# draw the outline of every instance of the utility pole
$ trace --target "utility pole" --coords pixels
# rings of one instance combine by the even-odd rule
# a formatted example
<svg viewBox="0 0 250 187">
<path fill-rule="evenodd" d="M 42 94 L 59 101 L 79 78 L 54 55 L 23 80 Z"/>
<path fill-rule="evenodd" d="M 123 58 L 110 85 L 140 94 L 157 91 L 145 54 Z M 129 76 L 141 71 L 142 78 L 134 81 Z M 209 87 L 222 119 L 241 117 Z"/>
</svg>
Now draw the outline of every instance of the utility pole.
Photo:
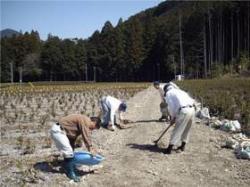
<svg viewBox="0 0 250 187">
<path fill-rule="evenodd" d="M 96 82 L 96 67 L 95 66 L 93 67 L 94 73 L 94 82 Z"/>
<path fill-rule="evenodd" d="M 14 79 L 13 72 L 13 62 L 10 62 L 10 72 L 11 78 L 11 82 L 12 84 Z"/>
<path fill-rule="evenodd" d="M 22 70 L 23 71 L 21 66 L 20 68 L 19 66 L 19 83 L 22 83 L 22 72 L 23 74 Z"/>
<path fill-rule="evenodd" d="M 87 83 L 88 79 L 88 67 L 86 63 L 85 65 L 85 80 Z"/>
</svg>

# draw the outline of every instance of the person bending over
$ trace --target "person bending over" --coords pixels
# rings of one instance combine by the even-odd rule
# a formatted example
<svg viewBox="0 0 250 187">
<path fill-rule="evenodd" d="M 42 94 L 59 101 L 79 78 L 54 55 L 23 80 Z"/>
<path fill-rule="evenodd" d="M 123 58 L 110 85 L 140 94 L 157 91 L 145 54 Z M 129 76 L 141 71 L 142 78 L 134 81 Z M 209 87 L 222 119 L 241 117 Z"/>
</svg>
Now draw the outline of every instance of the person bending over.
<svg viewBox="0 0 250 187">
<path fill-rule="evenodd" d="M 64 168 L 66 173 L 69 178 L 74 180 L 75 182 L 79 182 L 80 180 L 78 176 L 76 176 L 74 163 L 73 162 L 74 156 L 75 142 L 78 136 L 82 134 L 83 141 L 88 151 L 93 154 L 97 154 L 95 150 L 92 146 L 90 135 L 90 132 L 95 129 L 99 129 L 101 124 L 101 122 L 100 118 L 96 117 L 92 117 L 90 118 L 84 115 L 76 114 L 73 114 L 60 118 L 59 121 L 54 123 L 50 131 L 51 136 L 54 142 L 59 151 L 63 154 L 64 160 Z"/>
<path fill-rule="evenodd" d="M 115 129 L 116 118 L 118 114 L 118 116 L 119 120 L 123 122 L 123 118 L 122 113 L 126 111 L 127 107 L 126 103 L 119 100 L 111 96 L 105 96 L 101 98 L 101 105 L 102 117 L 102 121 L 103 125 L 109 129 L 109 130 L 114 131 Z"/>
<path fill-rule="evenodd" d="M 175 88 L 174 86 L 170 84 L 166 84 L 164 88 L 165 94 L 165 98 L 166 102 L 168 105 L 168 110 L 170 114 L 171 118 L 170 125 L 176 124 L 175 125 L 170 140 L 170 142 L 168 148 L 163 152 L 166 154 L 171 154 L 171 153 L 173 146 L 177 146 L 181 141 L 181 146 L 180 146 L 176 149 L 180 151 L 185 151 L 185 146 L 188 141 L 189 137 L 190 129 L 192 125 L 194 122 L 195 114 L 194 99 L 193 99 L 184 91 L 180 89 Z"/>
</svg>

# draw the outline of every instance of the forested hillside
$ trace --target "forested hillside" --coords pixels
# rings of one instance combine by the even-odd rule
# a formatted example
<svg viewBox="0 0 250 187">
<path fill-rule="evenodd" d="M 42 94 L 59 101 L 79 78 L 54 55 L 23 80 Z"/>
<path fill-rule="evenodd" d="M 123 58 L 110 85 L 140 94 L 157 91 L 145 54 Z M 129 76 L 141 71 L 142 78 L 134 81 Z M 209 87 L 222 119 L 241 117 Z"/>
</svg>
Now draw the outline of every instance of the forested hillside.
<svg viewBox="0 0 250 187">
<path fill-rule="evenodd" d="M 131 17 L 126 21 L 120 19 L 117 25 L 113 26 L 108 20 L 100 31 L 96 31 L 90 38 L 84 40 L 80 39 L 61 39 L 56 36 L 49 35 L 47 41 L 41 41 L 38 32 L 34 31 L 10 38 L 1 38 L 1 82 L 7 82 L 13 80 L 18 81 L 21 76 L 23 81 L 43 81 L 54 80 L 58 81 L 71 80 L 123 81 L 139 81 L 168 80 L 173 79 L 175 74 L 182 74 L 189 78 L 210 78 L 220 76 L 227 73 L 248 73 L 250 68 L 249 52 L 250 50 L 250 2 L 246 1 L 222 2 L 215 2 L 167 1 L 161 3 L 157 6 L 139 13 Z"/>
<path fill-rule="evenodd" d="M 5 29 L 1 31 L 0 32 L 0 38 L 7 37 L 12 37 L 14 35 L 18 36 L 20 33 L 14 30 L 10 29 Z"/>
</svg>

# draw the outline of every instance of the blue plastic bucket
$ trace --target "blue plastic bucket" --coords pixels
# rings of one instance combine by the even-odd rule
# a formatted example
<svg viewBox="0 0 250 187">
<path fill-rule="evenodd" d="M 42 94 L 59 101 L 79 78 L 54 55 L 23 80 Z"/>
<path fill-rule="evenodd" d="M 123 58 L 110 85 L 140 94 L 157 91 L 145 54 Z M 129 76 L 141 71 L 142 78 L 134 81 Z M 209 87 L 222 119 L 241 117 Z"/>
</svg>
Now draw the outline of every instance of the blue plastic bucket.
<svg viewBox="0 0 250 187">
<path fill-rule="evenodd" d="M 80 152 L 75 152 L 74 155 L 74 163 L 78 165 L 94 165 L 98 164 L 105 159 L 103 158 L 105 157 L 99 156 L 101 155 L 96 155 L 94 156 L 89 153 L 89 152 L 82 151 Z"/>
</svg>

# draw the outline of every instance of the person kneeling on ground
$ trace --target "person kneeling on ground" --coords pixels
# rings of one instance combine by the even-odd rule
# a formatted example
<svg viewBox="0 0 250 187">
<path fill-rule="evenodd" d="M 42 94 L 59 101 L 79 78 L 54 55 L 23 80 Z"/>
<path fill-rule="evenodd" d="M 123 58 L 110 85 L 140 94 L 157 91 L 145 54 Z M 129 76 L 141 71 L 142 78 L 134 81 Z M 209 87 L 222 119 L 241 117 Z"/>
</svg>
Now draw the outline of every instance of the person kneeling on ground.
<svg viewBox="0 0 250 187">
<path fill-rule="evenodd" d="M 75 182 L 79 182 L 80 178 L 76 175 L 75 171 L 76 169 L 73 162 L 74 156 L 75 141 L 79 135 L 82 135 L 83 140 L 86 147 L 89 152 L 94 155 L 96 152 L 94 148 L 92 146 L 90 136 L 90 131 L 100 128 L 101 122 L 100 118 L 94 117 L 90 118 L 84 115 L 76 114 L 72 114 L 62 118 L 57 122 L 53 124 L 51 130 L 50 129 L 51 136 L 55 144 L 59 151 L 63 153 L 64 159 L 64 168 L 66 173 L 69 178 L 74 180 Z"/>
<path fill-rule="evenodd" d="M 123 122 L 123 118 L 122 113 L 126 111 L 127 107 L 126 103 L 119 100 L 111 96 L 105 96 L 101 98 L 101 102 L 102 120 L 103 126 L 107 127 L 109 130 L 114 131 L 115 129 L 116 117 L 118 113 L 118 115 L 119 121 Z"/>
<path fill-rule="evenodd" d="M 170 126 L 171 124 L 172 126 L 175 122 L 175 126 L 173 130 L 168 148 L 164 150 L 164 154 L 171 154 L 172 148 L 180 143 L 181 140 L 182 144 L 176 149 L 179 151 L 184 151 L 186 143 L 188 142 L 190 129 L 194 121 L 195 116 L 194 99 L 193 99 L 184 91 L 180 89 L 175 88 L 174 86 L 169 83 L 167 84 L 166 84 L 164 88 L 165 94 L 165 99 L 168 105 L 168 110 L 170 114 L 171 118 Z"/>
</svg>

